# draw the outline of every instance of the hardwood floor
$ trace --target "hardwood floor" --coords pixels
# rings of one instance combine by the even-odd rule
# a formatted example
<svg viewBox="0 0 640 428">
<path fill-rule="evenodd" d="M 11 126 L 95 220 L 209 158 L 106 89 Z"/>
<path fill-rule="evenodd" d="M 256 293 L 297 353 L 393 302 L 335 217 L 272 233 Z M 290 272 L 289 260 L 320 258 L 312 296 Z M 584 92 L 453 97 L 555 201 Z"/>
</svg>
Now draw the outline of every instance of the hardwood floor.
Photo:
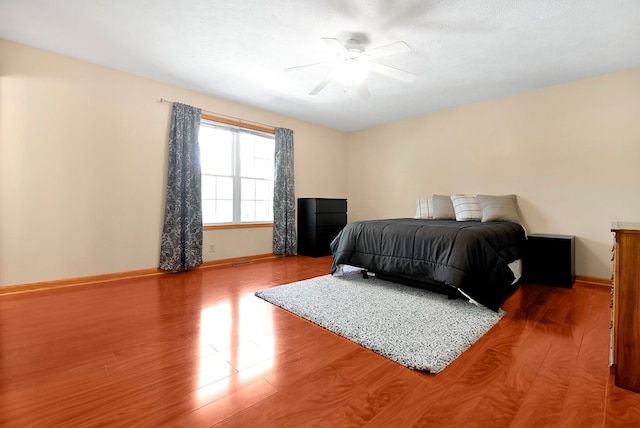
<svg viewBox="0 0 640 428">
<path fill-rule="evenodd" d="M 615 387 L 608 367 L 609 313 L 610 295 L 606 287 L 577 283 L 572 290 L 524 283 L 503 305 L 508 314 L 488 333 L 442 372 L 436 375 L 414 372 L 253 296 L 255 290 L 328 273 L 331 259 L 300 256 L 159 276 L 0 296 L 0 427 L 170 426 L 193 427 L 604 427 L 640 426 L 640 394 Z"/>
</svg>

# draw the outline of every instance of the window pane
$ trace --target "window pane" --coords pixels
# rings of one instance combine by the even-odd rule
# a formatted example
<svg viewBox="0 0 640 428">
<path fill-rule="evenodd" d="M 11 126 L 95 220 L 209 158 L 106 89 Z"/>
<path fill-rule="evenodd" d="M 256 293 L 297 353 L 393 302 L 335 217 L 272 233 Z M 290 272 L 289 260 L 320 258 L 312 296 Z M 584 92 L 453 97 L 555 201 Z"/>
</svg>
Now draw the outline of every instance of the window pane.
<svg viewBox="0 0 640 428">
<path fill-rule="evenodd" d="M 256 157 L 266 159 L 273 159 L 275 147 L 275 143 L 274 139 L 270 138 L 262 138 L 259 144 L 256 145 Z"/>
<path fill-rule="evenodd" d="M 246 177 L 256 177 L 256 172 L 255 159 L 252 157 L 245 157 L 241 158 L 241 173 L 240 171 L 241 176 Z"/>
<path fill-rule="evenodd" d="M 274 145 L 274 139 L 251 134 L 241 133 L 240 136 L 241 176 L 246 177 L 273 179 Z"/>
<path fill-rule="evenodd" d="M 256 185 L 255 198 L 258 200 L 268 201 L 272 200 L 273 194 L 273 182 L 269 180 L 256 180 Z"/>
<path fill-rule="evenodd" d="M 216 201 L 214 200 L 208 200 L 202 199 L 202 206 L 203 224 L 210 224 L 216 222 L 216 209 L 215 211 Z"/>
<path fill-rule="evenodd" d="M 246 222 L 252 222 L 256 220 L 255 213 L 255 207 L 256 203 L 253 201 L 241 201 L 241 221 Z"/>
<path fill-rule="evenodd" d="M 218 177 L 217 182 L 217 194 L 216 196 L 218 199 L 233 200 L 233 178 L 229 177 Z"/>
<path fill-rule="evenodd" d="M 216 218 L 216 222 L 225 223 L 229 223 L 233 222 L 233 200 L 218 200 L 217 203 Z"/>
<path fill-rule="evenodd" d="M 215 199 L 216 193 L 216 177 L 208 175 L 202 175 L 202 199 Z"/>
<path fill-rule="evenodd" d="M 255 200 L 256 196 L 256 180 L 243 178 L 241 182 L 241 200 Z"/>
<path fill-rule="evenodd" d="M 245 133 L 240 133 L 239 138 L 240 136 L 240 156 L 243 158 L 253 158 L 255 149 L 255 141 L 252 137 L 253 135 Z"/>
<path fill-rule="evenodd" d="M 201 126 L 199 133 L 199 141 L 201 156 L 201 167 L 203 173 L 232 176 L 233 168 L 233 156 L 232 143 L 233 133 L 227 130 L 216 129 L 209 126 Z"/>
<path fill-rule="evenodd" d="M 266 179 L 273 178 L 274 170 L 273 159 L 269 160 L 261 159 L 256 159 L 255 164 L 255 178 L 261 178 Z"/>
<path fill-rule="evenodd" d="M 273 212 L 271 203 L 267 201 L 256 201 L 256 221 L 273 221 Z"/>
</svg>

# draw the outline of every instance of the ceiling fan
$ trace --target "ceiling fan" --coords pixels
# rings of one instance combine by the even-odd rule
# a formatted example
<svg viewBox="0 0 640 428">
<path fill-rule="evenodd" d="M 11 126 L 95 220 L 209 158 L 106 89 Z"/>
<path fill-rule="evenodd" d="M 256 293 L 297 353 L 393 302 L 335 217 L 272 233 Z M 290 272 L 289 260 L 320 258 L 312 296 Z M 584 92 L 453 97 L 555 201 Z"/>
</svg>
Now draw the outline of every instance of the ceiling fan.
<svg viewBox="0 0 640 428">
<path fill-rule="evenodd" d="M 289 72 L 325 64 L 332 64 L 333 68 L 309 93 L 309 95 L 316 95 L 332 81 L 336 81 L 348 87 L 354 87 L 362 100 L 371 96 L 366 81 L 369 71 L 409 83 L 415 80 L 416 74 L 375 62 L 379 58 L 397 54 L 411 52 L 410 48 L 406 43 L 401 41 L 367 50 L 355 39 L 349 39 L 344 45 L 334 38 L 321 38 L 329 47 L 334 50 L 337 57 L 334 62 L 321 62 L 291 67 L 283 70 Z"/>
</svg>

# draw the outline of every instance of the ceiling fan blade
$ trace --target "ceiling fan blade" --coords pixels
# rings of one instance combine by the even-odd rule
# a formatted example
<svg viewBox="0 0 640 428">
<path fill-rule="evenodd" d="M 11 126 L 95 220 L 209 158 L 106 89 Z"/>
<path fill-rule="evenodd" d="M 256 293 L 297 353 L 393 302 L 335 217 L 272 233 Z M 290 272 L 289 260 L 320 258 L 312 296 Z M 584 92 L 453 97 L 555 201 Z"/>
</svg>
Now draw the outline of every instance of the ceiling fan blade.
<svg viewBox="0 0 640 428">
<path fill-rule="evenodd" d="M 342 43 L 340 43 L 337 39 L 333 38 L 321 38 L 327 45 L 337 53 L 340 54 L 344 53 L 348 53 L 348 51 Z"/>
<path fill-rule="evenodd" d="M 360 82 L 354 83 L 355 86 L 358 93 L 360 97 L 360 99 L 366 99 L 370 97 L 370 93 L 365 80 Z"/>
<path fill-rule="evenodd" d="M 417 76 L 415 74 L 395 68 L 385 65 L 371 62 L 371 71 L 383 75 L 402 81 L 409 83 L 413 82 Z"/>
<path fill-rule="evenodd" d="M 309 95 L 315 95 L 317 94 L 328 85 L 331 80 L 332 75 L 331 73 L 328 75 L 313 88 L 309 93 Z"/>
<path fill-rule="evenodd" d="M 376 58 L 403 53 L 410 52 L 411 48 L 404 42 L 401 41 L 371 49 L 366 51 L 366 54 L 372 58 Z"/>
<path fill-rule="evenodd" d="M 286 72 L 294 71 L 302 69 L 314 67 L 320 65 L 329 64 L 326 62 L 319 62 L 315 63 L 305 64 L 303 65 L 286 68 L 283 70 Z"/>
</svg>

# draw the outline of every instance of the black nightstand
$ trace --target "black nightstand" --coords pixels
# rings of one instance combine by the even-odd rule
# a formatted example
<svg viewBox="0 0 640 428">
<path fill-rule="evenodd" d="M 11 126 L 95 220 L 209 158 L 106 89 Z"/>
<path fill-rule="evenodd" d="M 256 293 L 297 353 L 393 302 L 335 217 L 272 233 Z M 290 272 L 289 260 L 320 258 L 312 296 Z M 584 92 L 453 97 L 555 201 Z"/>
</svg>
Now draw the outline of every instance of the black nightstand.
<svg viewBox="0 0 640 428">
<path fill-rule="evenodd" d="M 531 234 L 528 237 L 523 268 L 524 270 L 524 279 L 527 281 L 549 285 L 572 288 L 575 278 L 575 236 L 569 235 L 541 234 Z"/>
</svg>

